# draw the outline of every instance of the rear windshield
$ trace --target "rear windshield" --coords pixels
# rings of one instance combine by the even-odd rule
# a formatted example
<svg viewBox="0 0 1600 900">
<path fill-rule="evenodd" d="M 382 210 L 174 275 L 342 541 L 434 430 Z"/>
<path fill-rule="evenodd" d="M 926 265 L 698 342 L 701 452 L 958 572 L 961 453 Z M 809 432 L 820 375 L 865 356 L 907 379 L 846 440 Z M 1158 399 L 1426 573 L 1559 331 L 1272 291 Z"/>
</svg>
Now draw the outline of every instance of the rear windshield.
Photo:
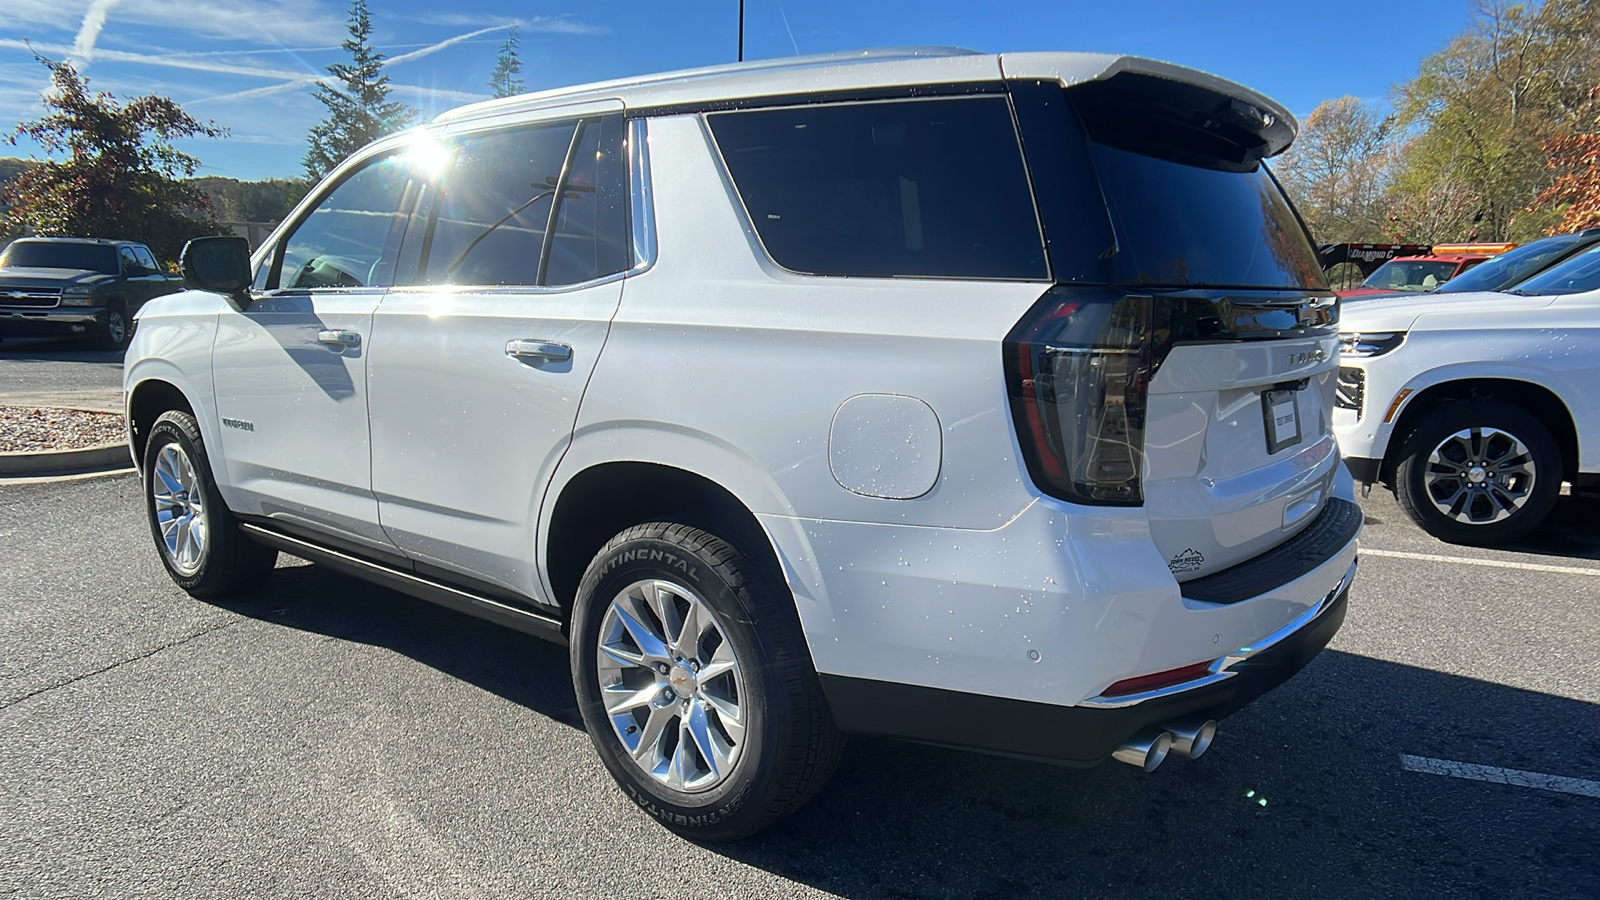
<svg viewBox="0 0 1600 900">
<path fill-rule="evenodd" d="M 19 241 L 11 244 L 0 256 L 0 265 L 25 268 L 56 268 L 85 270 L 109 274 L 118 274 L 119 268 L 115 247 L 110 245 Z"/>
<path fill-rule="evenodd" d="M 1579 235 L 1563 235 L 1537 241 L 1504 253 L 1460 275 L 1438 289 L 1440 293 L 1456 293 L 1478 291 L 1497 291 L 1514 286 L 1553 262 L 1584 238 Z"/>
<path fill-rule="evenodd" d="M 1519 284 L 1509 292 L 1521 295 L 1547 295 L 1581 293 L 1600 290 L 1600 243 L 1567 260 Z"/>
<path fill-rule="evenodd" d="M 1137 282 L 1197 286 L 1289 288 L 1326 288 L 1326 281 L 1305 231 L 1276 184 L 1263 169 L 1239 173 L 1182 164 L 1094 143 L 1090 148 L 1117 225 L 1120 252 L 1129 255 Z"/>
<path fill-rule="evenodd" d="M 822 275 L 1046 280 L 1049 274 L 1039 225 L 1009 105 L 1003 95 L 808 106 L 714 114 L 707 119 L 734 183 L 765 248 L 775 262 L 791 271 Z"/>
<path fill-rule="evenodd" d="M 1328 289 L 1311 241 L 1286 197 L 1260 160 L 1263 145 L 1231 100 L 1192 86 L 1150 78 L 1125 75 L 1068 90 L 1089 140 L 1090 154 L 1116 225 L 1120 278 L 1154 285 Z"/>
</svg>

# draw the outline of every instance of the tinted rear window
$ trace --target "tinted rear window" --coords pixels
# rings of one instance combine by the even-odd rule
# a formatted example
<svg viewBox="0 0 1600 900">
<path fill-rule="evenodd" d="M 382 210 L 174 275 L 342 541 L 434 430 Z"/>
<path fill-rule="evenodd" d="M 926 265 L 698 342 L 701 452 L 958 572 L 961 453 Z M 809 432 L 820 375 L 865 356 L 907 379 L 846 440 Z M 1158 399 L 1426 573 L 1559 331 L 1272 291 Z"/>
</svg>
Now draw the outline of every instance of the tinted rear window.
<svg viewBox="0 0 1600 900">
<path fill-rule="evenodd" d="M 120 271 L 115 246 L 105 245 L 18 241 L 10 245 L 0 257 L 0 265 L 15 267 L 79 269 L 115 275 Z"/>
<path fill-rule="evenodd" d="M 1262 164 L 1263 138 L 1249 127 L 1248 105 L 1198 87 L 1145 76 L 1122 75 L 1108 81 L 1090 83 L 1068 91 L 1089 140 L 1090 154 L 1114 219 L 1118 241 L 1118 278 L 1159 285 L 1327 289 L 1326 281 L 1306 231 L 1283 193 Z"/>
<path fill-rule="evenodd" d="M 1287 200 L 1263 168 L 1241 173 L 1185 164 L 1093 143 L 1090 149 L 1117 226 L 1120 255 L 1128 255 L 1123 272 L 1142 284 L 1284 288 L 1326 288 L 1326 283 L 1312 246 Z"/>
<path fill-rule="evenodd" d="M 1044 280 L 1049 276 L 1040 230 L 1010 110 L 1004 96 L 987 96 L 804 107 L 713 114 L 708 121 L 732 178 L 766 250 L 780 266 L 806 274 Z"/>
</svg>

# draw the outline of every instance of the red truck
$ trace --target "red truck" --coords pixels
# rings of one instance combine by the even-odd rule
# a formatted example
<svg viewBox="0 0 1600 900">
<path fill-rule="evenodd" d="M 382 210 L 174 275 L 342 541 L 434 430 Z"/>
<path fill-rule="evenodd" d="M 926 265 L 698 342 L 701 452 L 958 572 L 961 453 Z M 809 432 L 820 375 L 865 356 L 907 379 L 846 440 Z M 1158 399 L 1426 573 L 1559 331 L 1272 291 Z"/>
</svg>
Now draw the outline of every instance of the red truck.
<svg viewBox="0 0 1600 900">
<path fill-rule="evenodd" d="M 1391 294 L 1427 292 L 1434 289 L 1467 270 L 1516 246 L 1512 243 L 1471 243 L 1467 244 L 1434 245 L 1429 252 L 1392 258 L 1380 266 L 1355 288 L 1338 292 L 1340 297 L 1346 299 Z"/>
</svg>

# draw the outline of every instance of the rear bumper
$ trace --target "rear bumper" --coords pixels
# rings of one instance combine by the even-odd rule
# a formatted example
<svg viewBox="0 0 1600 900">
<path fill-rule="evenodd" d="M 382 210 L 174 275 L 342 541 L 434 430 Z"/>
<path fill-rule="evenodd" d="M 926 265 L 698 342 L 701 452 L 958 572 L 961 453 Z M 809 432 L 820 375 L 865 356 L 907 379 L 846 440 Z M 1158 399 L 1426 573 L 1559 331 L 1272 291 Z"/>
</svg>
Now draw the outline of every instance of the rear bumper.
<svg viewBox="0 0 1600 900">
<path fill-rule="evenodd" d="M 87 334 L 95 332 L 102 324 L 106 312 L 105 308 L 83 307 L 34 309 L 18 308 L 0 308 L 0 336 L 37 336 Z"/>
<path fill-rule="evenodd" d="M 1331 640 L 1344 621 L 1355 562 L 1319 605 L 1283 630 L 1220 661 L 1235 659 L 1192 687 L 1178 686 L 1120 706 L 1063 706 L 912 685 L 824 674 L 820 676 L 837 724 L 843 731 L 1078 765 L 1094 765 L 1139 732 L 1179 723 L 1224 718 L 1281 684 L 1305 667 Z"/>
</svg>

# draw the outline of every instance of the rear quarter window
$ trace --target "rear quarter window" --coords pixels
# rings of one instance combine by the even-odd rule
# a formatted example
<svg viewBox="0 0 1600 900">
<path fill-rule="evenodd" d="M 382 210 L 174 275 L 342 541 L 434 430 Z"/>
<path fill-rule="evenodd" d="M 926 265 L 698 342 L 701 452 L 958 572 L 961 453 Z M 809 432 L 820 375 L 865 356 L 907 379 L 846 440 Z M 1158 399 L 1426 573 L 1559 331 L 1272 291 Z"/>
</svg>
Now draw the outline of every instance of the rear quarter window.
<svg viewBox="0 0 1600 900">
<path fill-rule="evenodd" d="M 1049 277 L 1041 233 L 1009 103 L 1002 95 L 811 106 L 711 114 L 706 118 L 731 177 L 765 249 L 777 264 L 795 272 L 818 275 L 1043 280 Z"/>
</svg>

